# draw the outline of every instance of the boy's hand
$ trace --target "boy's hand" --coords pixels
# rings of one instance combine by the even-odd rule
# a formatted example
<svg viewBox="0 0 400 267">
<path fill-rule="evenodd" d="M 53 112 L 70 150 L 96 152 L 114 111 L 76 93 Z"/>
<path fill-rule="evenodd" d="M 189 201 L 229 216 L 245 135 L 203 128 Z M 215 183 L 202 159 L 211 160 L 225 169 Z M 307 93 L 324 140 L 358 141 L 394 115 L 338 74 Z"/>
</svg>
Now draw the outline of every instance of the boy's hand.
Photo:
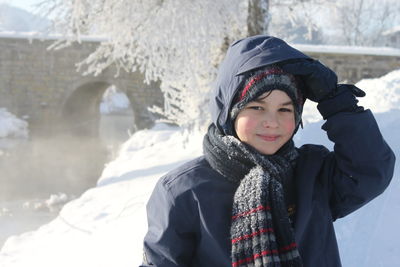
<svg viewBox="0 0 400 267">
<path fill-rule="evenodd" d="M 334 93 L 337 87 L 337 75 L 332 70 L 325 66 L 317 60 L 301 60 L 294 62 L 285 64 L 280 67 L 287 72 L 299 77 L 303 80 L 305 88 L 303 90 L 304 96 L 312 101 L 317 102 Z"/>
</svg>

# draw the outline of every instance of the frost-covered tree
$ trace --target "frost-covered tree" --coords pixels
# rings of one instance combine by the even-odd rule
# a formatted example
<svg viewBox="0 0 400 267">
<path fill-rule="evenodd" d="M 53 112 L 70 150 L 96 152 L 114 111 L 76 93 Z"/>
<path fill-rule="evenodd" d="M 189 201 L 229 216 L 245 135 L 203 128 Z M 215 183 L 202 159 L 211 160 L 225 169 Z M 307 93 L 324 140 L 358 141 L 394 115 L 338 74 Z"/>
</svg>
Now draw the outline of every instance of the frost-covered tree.
<svg viewBox="0 0 400 267">
<path fill-rule="evenodd" d="M 321 23 L 325 20 L 325 16 L 330 14 L 325 12 L 328 9 L 332 10 L 332 9 L 335 4 L 336 0 L 270 0 L 270 16 L 271 20 L 269 26 L 269 33 L 290 42 L 301 43 L 323 43 L 322 32 L 323 24 Z"/>
<path fill-rule="evenodd" d="M 368 0 L 270 0 L 270 13 L 271 21 L 269 25 L 269 32 L 273 35 L 280 37 L 288 41 L 302 43 L 352 45 L 378 46 L 384 43 L 382 33 L 391 28 L 400 24 L 400 1 L 396 0 L 384 0 L 380 1 Z"/>
<path fill-rule="evenodd" d="M 199 125 L 205 125 L 204 121 L 208 120 L 208 111 L 207 96 L 216 74 L 217 67 L 222 58 L 228 43 L 233 40 L 264 31 L 267 27 L 268 0 L 113 0 L 44 0 L 42 7 L 50 17 L 54 18 L 54 28 L 65 36 L 65 39 L 54 44 L 53 48 L 60 48 L 73 42 L 80 41 L 81 36 L 87 34 L 104 36 L 106 38 L 92 54 L 78 65 L 84 73 L 97 75 L 111 65 L 115 65 L 118 71 L 140 71 L 144 73 L 146 81 L 160 81 L 162 91 L 165 97 L 165 107 L 152 109 L 162 114 L 167 120 L 189 128 Z"/>
<path fill-rule="evenodd" d="M 334 25 L 336 25 L 340 31 L 339 37 L 341 42 L 348 45 L 356 45 L 373 46 L 382 44 L 382 33 L 392 27 L 393 27 L 396 22 L 400 23 L 399 19 L 400 5 L 398 0 L 383 0 L 379 1 L 371 0 L 341 0 L 337 2 L 335 13 L 333 12 Z"/>
</svg>

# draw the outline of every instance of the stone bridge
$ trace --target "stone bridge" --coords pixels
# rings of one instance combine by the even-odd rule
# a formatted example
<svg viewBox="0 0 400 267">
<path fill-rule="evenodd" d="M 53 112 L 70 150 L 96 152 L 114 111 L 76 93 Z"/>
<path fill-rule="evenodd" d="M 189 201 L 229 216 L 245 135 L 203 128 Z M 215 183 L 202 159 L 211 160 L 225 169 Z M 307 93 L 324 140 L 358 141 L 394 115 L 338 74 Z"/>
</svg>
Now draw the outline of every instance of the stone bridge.
<svg viewBox="0 0 400 267">
<path fill-rule="evenodd" d="M 110 85 L 114 85 L 126 94 L 130 101 L 134 116 L 134 125 L 139 129 L 149 126 L 153 120 L 151 115 L 146 108 L 153 105 L 163 105 L 162 95 L 156 83 L 148 85 L 143 83 L 143 76 L 139 73 L 131 73 L 121 72 L 119 76 L 115 78 L 116 70 L 110 67 L 97 76 L 84 76 L 76 70 L 76 63 L 82 61 L 92 52 L 98 44 L 98 40 L 85 39 L 81 44 L 76 44 L 60 50 L 50 50 L 46 49 L 56 40 L 50 38 L 42 39 L 25 36 L 8 35 L 2 34 L 0 38 L 0 107 L 5 107 L 11 112 L 28 120 L 32 130 L 43 129 L 48 132 L 54 130 L 78 133 L 93 133 L 98 130 L 99 115 L 99 103 L 104 92 Z M 316 57 L 336 71 L 341 81 L 355 82 L 363 78 L 378 77 L 400 67 L 400 50 L 396 49 L 329 47 L 298 45 L 298 49 L 313 57 Z"/>
<path fill-rule="evenodd" d="M 400 69 L 400 49 L 387 47 L 357 47 L 335 46 L 305 45 L 293 45 L 298 49 L 308 55 L 319 60 L 331 68 L 337 73 L 340 82 L 355 83 L 366 78 L 376 78 L 396 69 Z"/>
<path fill-rule="evenodd" d="M 147 108 L 150 106 L 163 104 L 162 95 L 157 84 L 143 84 L 144 77 L 139 73 L 129 73 L 122 71 L 119 76 L 115 78 L 116 68 L 110 67 L 97 76 L 90 75 L 84 76 L 76 70 L 76 63 L 82 61 L 93 51 L 100 41 L 86 39 L 80 44 L 75 44 L 60 50 L 50 50 L 46 49 L 56 40 L 50 38 L 44 39 L 32 38 L 28 36 L 8 35 L 1 35 L 0 40 L 0 107 L 4 107 L 14 114 L 25 119 L 29 122 L 31 131 L 42 132 L 63 132 L 67 133 L 97 135 L 100 116 L 99 107 L 103 93 L 109 86 L 114 85 L 121 91 L 125 93 L 130 101 L 133 112 L 134 122 L 131 123 L 139 129 L 150 126 L 153 119 Z"/>
</svg>

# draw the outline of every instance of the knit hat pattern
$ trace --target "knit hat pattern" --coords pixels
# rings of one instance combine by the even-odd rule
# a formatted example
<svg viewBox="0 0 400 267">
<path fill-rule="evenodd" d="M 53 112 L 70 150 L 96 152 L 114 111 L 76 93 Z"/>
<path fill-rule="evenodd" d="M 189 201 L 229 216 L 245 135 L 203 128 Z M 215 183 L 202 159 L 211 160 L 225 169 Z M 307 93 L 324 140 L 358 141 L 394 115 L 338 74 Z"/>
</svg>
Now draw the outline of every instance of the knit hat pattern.
<svg viewBox="0 0 400 267">
<path fill-rule="evenodd" d="M 304 99 L 295 77 L 292 74 L 286 73 L 277 65 L 271 65 L 250 73 L 249 72 L 248 77 L 245 81 L 243 89 L 239 91 L 234 101 L 235 104 L 232 106 L 230 114 L 231 120 L 233 122 L 239 113 L 249 102 L 253 101 L 266 92 L 274 90 L 281 90 L 288 94 L 293 102 L 295 110 L 295 115 L 296 127 L 300 122 L 304 103 Z"/>
</svg>

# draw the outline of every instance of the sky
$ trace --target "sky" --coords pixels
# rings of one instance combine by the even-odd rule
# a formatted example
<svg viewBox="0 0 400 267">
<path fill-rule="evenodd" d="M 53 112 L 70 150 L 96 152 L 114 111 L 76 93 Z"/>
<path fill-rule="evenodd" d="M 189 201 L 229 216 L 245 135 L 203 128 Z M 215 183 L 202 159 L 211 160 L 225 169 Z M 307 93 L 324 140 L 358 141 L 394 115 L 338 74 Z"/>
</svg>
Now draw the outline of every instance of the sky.
<svg viewBox="0 0 400 267">
<path fill-rule="evenodd" d="M 178 166 L 202 153 L 202 133 L 192 133 L 188 140 L 179 128 L 156 123 L 153 129 L 138 131 L 122 145 L 117 158 L 107 164 L 95 187 L 91 188 L 78 198 L 66 204 L 54 220 L 34 231 L 10 237 L 0 250 L 0 266 L 15 267 L 35 266 L 48 267 L 56 266 L 60 267 L 83 266 L 107 267 L 111 266 L 128 267 L 140 265 L 142 257 L 142 241 L 147 228 L 145 205 L 156 182 L 162 175 Z M 364 207 L 343 219 L 338 220 L 335 225 L 343 266 L 361 266 L 366 267 L 389 266 L 398 266 L 400 249 L 397 243 L 400 238 L 400 233 L 397 229 L 400 222 L 400 214 L 396 211 L 400 210 L 400 170 L 397 166 L 392 183 L 382 195 Z M 366 91 L 367 96 L 360 99 L 360 104 L 374 112 L 383 135 L 394 151 L 400 159 L 400 141 L 398 137 L 400 133 L 400 68 L 378 79 L 363 80 L 355 85 Z M 323 120 L 315 120 L 316 107 L 304 108 L 305 127 L 296 134 L 294 140 L 297 146 L 306 143 L 318 143 L 332 149 L 332 145 L 321 128 Z M 309 117 L 315 118 L 309 123 Z"/>
<path fill-rule="evenodd" d="M 39 3 L 43 1 L 44 0 L 0 0 L 0 4 L 6 3 L 10 5 L 18 7 L 26 10 L 30 12 L 34 12 L 35 11 L 35 7 L 34 5 Z"/>
</svg>

